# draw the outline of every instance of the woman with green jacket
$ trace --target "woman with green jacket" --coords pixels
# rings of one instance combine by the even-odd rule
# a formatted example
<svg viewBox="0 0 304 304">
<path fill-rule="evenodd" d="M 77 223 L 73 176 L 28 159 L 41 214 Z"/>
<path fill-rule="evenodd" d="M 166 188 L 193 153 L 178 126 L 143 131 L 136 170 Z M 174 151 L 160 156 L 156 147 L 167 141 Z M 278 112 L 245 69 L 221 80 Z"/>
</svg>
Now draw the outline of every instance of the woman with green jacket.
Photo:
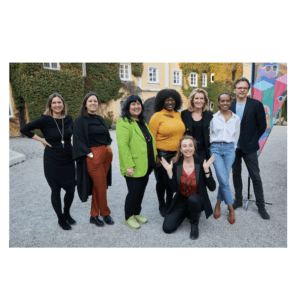
<svg viewBox="0 0 304 304">
<path fill-rule="evenodd" d="M 116 127 L 117 143 L 118 144 L 120 168 L 121 174 L 125 177 L 128 189 L 128 193 L 125 202 L 125 224 L 131 228 L 136 229 L 141 227 L 137 222 L 146 223 L 147 219 L 140 215 L 142 202 L 150 174 L 155 166 L 156 151 L 154 139 L 147 124 L 145 123 L 143 115 L 144 106 L 140 97 L 136 95 L 131 95 L 127 99 L 123 108 L 123 115 L 122 119 L 118 120 Z"/>
</svg>

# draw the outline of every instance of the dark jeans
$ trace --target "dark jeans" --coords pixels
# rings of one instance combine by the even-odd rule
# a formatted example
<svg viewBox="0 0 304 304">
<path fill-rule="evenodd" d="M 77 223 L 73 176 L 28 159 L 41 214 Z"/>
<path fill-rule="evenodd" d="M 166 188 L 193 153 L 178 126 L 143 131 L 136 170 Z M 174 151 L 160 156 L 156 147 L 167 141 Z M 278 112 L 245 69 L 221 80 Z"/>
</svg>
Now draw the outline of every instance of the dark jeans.
<svg viewBox="0 0 304 304">
<path fill-rule="evenodd" d="M 149 168 L 148 171 L 145 176 L 137 178 L 129 177 L 125 177 L 128 189 L 128 193 L 126 197 L 125 204 L 125 217 L 126 221 L 130 216 L 136 215 L 139 215 L 141 211 L 141 206 L 145 191 L 149 178 L 149 176 L 153 168 Z"/>
<path fill-rule="evenodd" d="M 253 183 L 253 186 L 256 199 L 256 205 L 264 205 L 264 197 L 262 183 L 260 175 L 259 170 L 257 153 L 255 152 L 248 154 L 243 153 L 238 147 L 236 150 L 235 160 L 232 167 L 233 177 L 233 182 L 235 190 L 235 199 L 236 203 L 241 204 L 243 199 L 242 190 L 243 187 L 242 182 L 241 171 L 242 157 L 244 160 L 247 168 L 251 179 Z"/>
<path fill-rule="evenodd" d="M 203 209 L 203 204 L 201 196 L 198 194 L 193 194 L 188 197 L 183 196 L 179 192 L 177 200 L 174 205 L 170 211 L 165 217 L 163 225 L 163 231 L 168 234 L 174 232 L 183 222 L 187 215 L 187 211 L 190 210 L 190 223 L 194 225 L 198 225 L 199 219 L 200 214 Z"/>
</svg>

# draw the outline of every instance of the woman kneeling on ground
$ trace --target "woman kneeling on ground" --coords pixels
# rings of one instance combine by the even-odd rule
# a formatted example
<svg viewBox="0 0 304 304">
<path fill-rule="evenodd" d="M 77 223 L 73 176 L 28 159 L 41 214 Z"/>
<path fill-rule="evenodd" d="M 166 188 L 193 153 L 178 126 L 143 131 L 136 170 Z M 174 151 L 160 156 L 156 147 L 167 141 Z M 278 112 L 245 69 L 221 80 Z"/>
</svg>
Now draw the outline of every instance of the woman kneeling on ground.
<svg viewBox="0 0 304 304">
<path fill-rule="evenodd" d="M 204 210 L 207 219 L 213 212 L 212 207 L 208 195 L 206 187 L 211 191 L 215 190 L 216 186 L 210 167 L 214 160 L 213 154 L 208 161 L 206 159 L 202 160 L 195 155 L 194 155 L 196 147 L 195 141 L 192 136 L 184 135 L 180 140 L 178 149 L 173 164 L 173 160 L 169 163 L 162 157 L 161 162 L 168 174 L 169 178 L 169 184 L 173 192 L 176 192 L 168 209 L 163 225 L 163 229 L 165 233 L 172 233 L 179 227 L 187 216 L 190 215 L 191 230 L 190 234 L 190 238 L 194 240 L 198 238 L 199 234 L 198 226 L 201 213 Z"/>
</svg>

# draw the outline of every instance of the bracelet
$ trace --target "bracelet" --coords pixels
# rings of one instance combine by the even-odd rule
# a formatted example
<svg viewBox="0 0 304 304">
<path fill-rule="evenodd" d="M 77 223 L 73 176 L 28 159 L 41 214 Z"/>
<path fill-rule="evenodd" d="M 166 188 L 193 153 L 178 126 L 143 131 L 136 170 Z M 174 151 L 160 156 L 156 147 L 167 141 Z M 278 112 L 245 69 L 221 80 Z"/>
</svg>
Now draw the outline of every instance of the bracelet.
<svg viewBox="0 0 304 304">
<path fill-rule="evenodd" d="M 210 171 L 206 173 L 205 171 L 205 173 L 206 175 L 210 173 Z"/>
</svg>

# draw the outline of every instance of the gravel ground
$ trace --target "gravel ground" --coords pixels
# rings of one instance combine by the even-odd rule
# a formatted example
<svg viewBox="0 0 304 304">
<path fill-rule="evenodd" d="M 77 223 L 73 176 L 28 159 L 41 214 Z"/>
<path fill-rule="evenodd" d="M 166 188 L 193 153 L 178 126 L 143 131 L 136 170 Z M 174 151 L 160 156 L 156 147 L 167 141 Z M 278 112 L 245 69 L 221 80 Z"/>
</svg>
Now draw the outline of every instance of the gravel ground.
<svg viewBox="0 0 304 304">
<path fill-rule="evenodd" d="M 243 208 L 236 209 L 236 222 L 233 226 L 227 221 L 228 210 L 222 203 L 222 216 L 216 221 L 212 215 L 207 221 L 203 212 L 199 225 L 200 237 L 194 241 L 189 239 L 190 223 L 186 219 L 176 232 L 170 235 L 165 234 L 162 230 L 163 217 L 159 214 L 157 198 L 155 190 L 155 178 L 152 172 L 146 191 L 142 206 L 142 215 L 148 219 L 147 224 L 142 224 L 140 229 L 133 230 L 124 225 L 124 202 L 127 191 L 126 183 L 119 171 L 118 151 L 115 131 L 110 131 L 113 140 L 112 149 L 114 154 L 113 163 L 113 186 L 109 187 L 108 194 L 108 202 L 115 225 L 111 226 L 97 227 L 89 223 L 90 211 L 90 199 L 85 203 L 81 202 L 76 191 L 71 213 L 78 223 L 69 231 L 63 231 L 57 223 L 57 218 L 50 202 L 51 191 L 44 176 L 43 167 L 43 145 L 37 141 L 24 138 L 18 138 L 10 139 L 10 149 L 25 155 L 26 161 L 10 167 L 10 210 L 9 215 L 10 247 L 128 247 L 265 247 L 287 247 L 287 127 L 281 126 L 275 126 L 259 159 L 264 190 L 265 200 L 274 205 L 265 205 L 271 220 L 263 220 L 258 213 L 256 205 L 252 202 L 246 212 Z M 243 195 L 247 198 L 247 180 L 248 172 L 243 162 Z M 215 206 L 217 189 L 213 192 L 208 192 L 213 207 Z M 234 196 L 234 187 L 230 176 L 230 185 Z M 253 188 L 251 183 L 251 193 L 254 200 Z M 213 168 L 214 177 L 216 181 L 215 173 Z"/>
</svg>

